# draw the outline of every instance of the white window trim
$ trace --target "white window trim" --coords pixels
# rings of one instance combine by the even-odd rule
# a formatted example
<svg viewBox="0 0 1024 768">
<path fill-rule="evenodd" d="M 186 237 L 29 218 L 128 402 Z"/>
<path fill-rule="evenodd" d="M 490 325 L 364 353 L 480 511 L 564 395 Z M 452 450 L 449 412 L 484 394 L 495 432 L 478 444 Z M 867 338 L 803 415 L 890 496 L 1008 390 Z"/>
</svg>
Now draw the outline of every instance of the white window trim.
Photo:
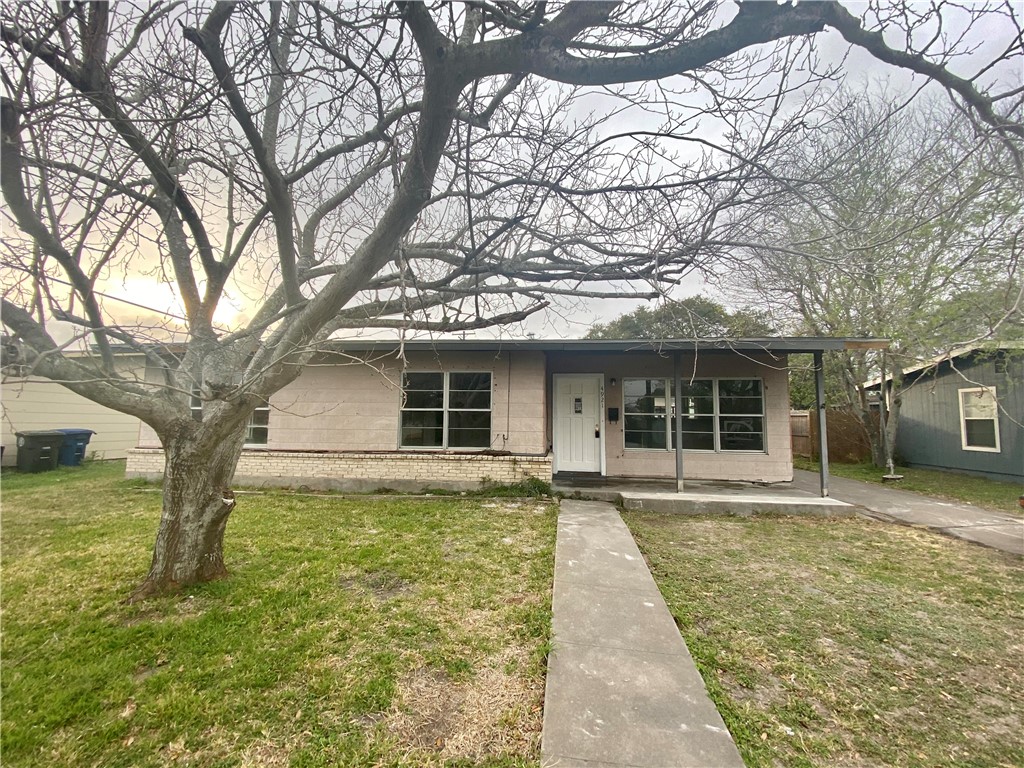
<svg viewBox="0 0 1024 768">
<path fill-rule="evenodd" d="M 484 370 L 407 370 L 402 372 L 403 384 L 400 390 L 398 429 L 398 449 L 404 451 L 429 452 L 447 451 L 458 452 L 478 452 L 490 449 L 494 441 L 493 418 L 494 376 L 492 371 Z M 490 435 L 487 447 L 449 447 L 449 404 L 450 376 L 452 374 L 487 374 L 490 378 L 489 405 L 488 409 L 456 409 L 461 411 L 491 414 L 490 423 Z M 404 377 L 410 374 L 443 374 L 442 426 L 443 446 L 403 446 L 403 423 L 402 414 L 407 411 L 412 412 L 430 412 L 438 410 L 434 408 L 405 408 L 405 400 Z"/>
<path fill-rule="evenodd" d="M 713 418 L 713 435 L 714 449 L 699 449 L 683 448 L 684 453 L 712 455 L 712 454 L 739 455 L 768 455 L 768 437 L 766 407 L 766 387 L 762 377 L 694 377 L 693 381 L 712 381 L 713 413 L 696 415 L 709 416 Z M 661 452 L 674 453 L 675 449 L 671 447 L 674 434 L 671 425 L 672 417 L 676 402 L 675 398 L 668 395 L 672 390 L 674 379 L 670 377 L 647 376 L 623 377 L 622 398 L 623 430 L 623 450 L 629 452 Z M 725 450 L 721 449 L 720 433 L 719 381 L 747 381 L 760 380 L 762 409 L 759 414 L 725 414 L 729 416 L 748 416 L 761 418 L 763 426 L 762 437 L 764 447 L 760 450 Z M 666 442 L 668 447 L 664 449 L 657 448 L 625 447 L 625 380 L 663 380 L 666 384 Z"/>
<path fill-rule="evenodd" d="M 269 438 L 270 434 L 270 422 L 271 410 L 269 402 L 264 401 L 254 409 L 247 423 L 246 428 L 248 437 L 251 429 L 255 428 L 266 429 L 267 433 L 267 440 L 263 443 L 244 443 L 242 448 L 268 448 L 270 444 Z M 256 412 L 266 411 L 267 415 L 267 425 L 256 425 L 252 423 L 254 417 Z"/>
<path fill-rule="evenodd" d="M 246 435 L 248 438 L 249 430 L 254 426 L 267 429 L 267 442 L 263 443 L 254 443 L 244 442 L 243 449 L 248 448 L 265 449 L 269 447 L 270 422 L 270 403 L 265 401 L 255 408 L 246 425 Z M 193 414 L 198 410 L 201 415 L 202 407 L 202 393 L 200 388 L 195 387 L 191 390 L 190 397 L 190 410 Z M 258 411 L 266 411 L 268 415 L 267 425 L 255 425 L 252 423 L 253 415 Z M 200 399 L 200 406 L 192 404 L 195 399 Z"/>
<path fill-rule="evenodd" d="M 998 399 L 995 385 L 990 387 L 979 387 L 958 389 L 958 403 L 962 450 L 967 451 L 993 453 L 1001 453 L 999 416 L 998 407 Z M 995 447 L 977 446 L 968 445 L 967 440 L 966 420 L 963 406 L 964 394 L 978 393 L 987 392 L 991 394 L 996 406 L 996 415 L 991 420 L 994 424 Z"/>
</svg>

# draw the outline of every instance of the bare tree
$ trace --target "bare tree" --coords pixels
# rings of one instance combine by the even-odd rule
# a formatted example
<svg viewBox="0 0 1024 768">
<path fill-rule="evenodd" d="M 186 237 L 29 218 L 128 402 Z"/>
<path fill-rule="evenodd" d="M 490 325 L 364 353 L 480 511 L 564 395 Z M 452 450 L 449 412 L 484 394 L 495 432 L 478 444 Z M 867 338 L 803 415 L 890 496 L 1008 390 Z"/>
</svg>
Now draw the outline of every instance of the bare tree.
<svg viewBox="0 0 1024 768">
<path fill-rule="evenodd" d="M 839 390 L 831 394 L 859 416 L 872 446 L 873 460 L 878 467 L 892 466 L 905 369 L 952 350 L 986 340 L 1019 339 L 1024 322 L 1024 280 L 1021 248 L 1024 241 L 1024 184 L 1007 146 L 978 140 L 971 122 L 947 103 L 847 92 L 837 95 L 824 112 L 828 127 L 796 155 L 783 159 L 775 173 L 802 180 L 790 193 L 788 202 L 765 211 L 750 258 L 732 273 L 791 328 L 820 335 L 878 336 L 892 340 L 888 351 L 852 350 L 837 356 Z M 881 378 L 880 398 L 864 386 L 871 378 Z"/>
<path fill-rule="evenodd" d="M 785 96 L 833 77 L 816 62 L 813 37 L 828 28 L 880 59 L 938 82 L 988 130 L 1010 139 L 1024 132 L 1008 115 L 1021 92 L 991 92 L 987 69 L 964 77 L 953 70 L 966 41 L 931 32 L 945 10 L 867 8 L 859 19 L 837 3 L 742 3 L 737 10 L 711 2 L 640 4 L 608 2 L 345 5 L 182 2 L 3 6 L 2 190 L 6 208 L 4 324 L 16 340 L 19 362 L 99 403 L 139 417 L 159 434 L 166 456 L 163 510 L 150 571 L 135 598 L 224 575 L 222 540 L 232 506 L 225 498 L 252 410 L 296 377 L 319 345 L 339 330 L 370 327 L 459 331 L 516 321 L 544 307 L 550 296 L 654 295 L 737 240 L 742 210 L 769 194 L 768 160 L 800 134 L 802 112 L 786 106 Z M 142 272 L 175 284 L 186 346 L 160 349 L 163 330 L 133 325 L 110 311 L 101 287 L 114 276 Z M 47 329 L 51 316 L 76 323 L 96 351 L 92 358 L 69 357 Z M 161 381 L 125 380 L 113 368 L 116 344 L 147 354 Z M 226 295 L 246 291 L 253 307 L 243 324 L 224 328 L 215 317 Z M 1019 39 L 996 60 L 1020 62 Z M 908 44 L 900 50 L 885 42 L 899 28 Z M 199 389 L 202 418 L 194 418 L 189 396 Z M 967 26 L 990 15 L 985 8 L 967 11 Z M 992 11 L 1017 26 L 1011 5 Z"/>
</svg>

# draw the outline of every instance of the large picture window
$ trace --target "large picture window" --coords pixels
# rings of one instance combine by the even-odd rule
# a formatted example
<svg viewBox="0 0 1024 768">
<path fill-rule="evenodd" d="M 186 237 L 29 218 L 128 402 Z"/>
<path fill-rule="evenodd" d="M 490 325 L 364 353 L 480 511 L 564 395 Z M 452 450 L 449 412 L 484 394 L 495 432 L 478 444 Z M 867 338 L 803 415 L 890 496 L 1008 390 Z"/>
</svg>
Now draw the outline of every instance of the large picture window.
<svg viewBox="0 0 1024 768">
<path fill-rule="evenodd" d="M 761 379 L 699 379 L 683 381 L 681 414 L 682 422 L 683 449 L 694 451 L 746 451 L 763 452 L 765 443 L 763 385 Z M 624 407 L 625 447 L 631 449 L 666 450 L 675 448 L 675 396 L 673 379 L 625 379 L 623 383 Z"/>
<path fill-rule="evenodd" d="M 962 446 L 964 450 L 999 452 L 998 406 L 995 388 L 991 387 L 959 389 Z"/>
<path fill-rule="evenodd" d="M 488 448 L 491 442 L 491 374 L 487 372 L 410 372 L 403 374 L 403 402 L 401 412 L 401 446 L 413 448 Z"/>
</svg>

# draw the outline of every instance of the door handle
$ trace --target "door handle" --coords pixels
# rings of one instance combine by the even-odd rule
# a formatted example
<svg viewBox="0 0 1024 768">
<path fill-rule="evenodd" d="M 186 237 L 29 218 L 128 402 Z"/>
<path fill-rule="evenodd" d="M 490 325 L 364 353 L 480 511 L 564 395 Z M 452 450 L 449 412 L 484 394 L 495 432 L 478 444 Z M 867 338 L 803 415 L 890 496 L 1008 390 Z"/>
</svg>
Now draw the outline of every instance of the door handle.
<svg viewBox="0 0 1024 768">
<path fill-rule="evenodd" d="M 599 426 L 595 426 L 595 439 L 601 438 L 600 437 L 600 433 Z"/>
</svg>

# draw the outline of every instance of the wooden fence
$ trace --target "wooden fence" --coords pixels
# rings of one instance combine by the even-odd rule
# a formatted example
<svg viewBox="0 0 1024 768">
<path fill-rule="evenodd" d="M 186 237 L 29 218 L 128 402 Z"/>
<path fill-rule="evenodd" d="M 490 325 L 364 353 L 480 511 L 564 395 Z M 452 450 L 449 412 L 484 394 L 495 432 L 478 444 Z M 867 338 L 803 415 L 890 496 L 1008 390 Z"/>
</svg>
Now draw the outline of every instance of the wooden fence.
<svg viewBox="0 0 1024 768">
<path fill-rule="evenodd" d="M 871 460 L 870 444 L 861 421 L 852 411 L 845 409 L 828 409 L 826 413 L 828 438 L 829 461 L 844 463 L 859 463 Z M 808 411 L 791 411 L 790 420 L 793 455 L 814 459 L 818 459 L 818 422 L 816 410 Z"/>
<path fill-rule="evenodd" d="M 793 455 L 810 458 L 815 450 L 811 440 L 810 411 L 799 411 L 795 410 L 790 413 L 791 438 Z"/>
</svg>

